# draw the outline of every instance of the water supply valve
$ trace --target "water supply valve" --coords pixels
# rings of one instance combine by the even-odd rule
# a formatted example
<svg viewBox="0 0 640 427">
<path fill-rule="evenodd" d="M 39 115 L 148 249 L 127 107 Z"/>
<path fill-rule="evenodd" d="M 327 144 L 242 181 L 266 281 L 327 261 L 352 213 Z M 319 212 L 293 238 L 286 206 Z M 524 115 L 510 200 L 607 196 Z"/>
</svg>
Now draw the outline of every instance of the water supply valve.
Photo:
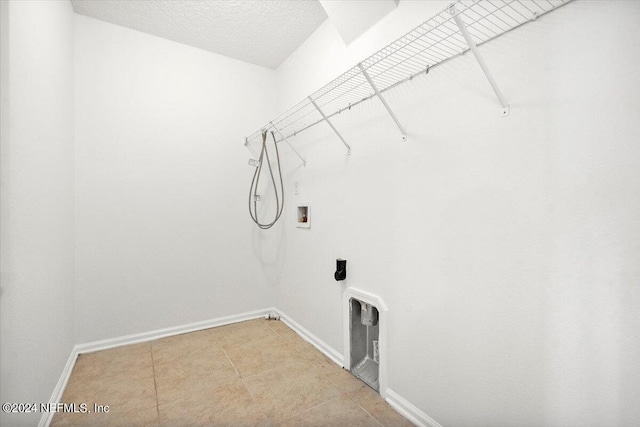
<svg viewBox="0 0 640 427">
<path fill-rule="evenodd" d="M 360 302 L 361 308 L 361 321 L 362 325 L 369 326 L 373 326 L 377 325 L 378 319 L 378 313 L 377 309 L 373 306 L 364 302 Z"/>
</svg>

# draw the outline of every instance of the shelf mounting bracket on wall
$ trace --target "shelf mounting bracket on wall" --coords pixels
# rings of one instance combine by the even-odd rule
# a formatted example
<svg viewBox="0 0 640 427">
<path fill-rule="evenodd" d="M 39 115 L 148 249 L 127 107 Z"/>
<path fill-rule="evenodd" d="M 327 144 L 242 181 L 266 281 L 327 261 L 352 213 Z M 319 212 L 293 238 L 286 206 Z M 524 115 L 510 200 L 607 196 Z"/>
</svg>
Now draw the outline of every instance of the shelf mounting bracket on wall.
<svg viewBox="0 0 640 427">
<path fill-rule="evenodd" d="M 510 112 L 510 107 L 499 88 L 496 82 L 479 52 L 477 46 L 467 28 L 467 27 L 457 11 L 454 3 L 449 7 L 449 11 L 456 23 L 469 48 L 472 52 L 489 82 L 494 92 L 497 97 L 502 108 L 502 116 L 508 116 Z"/>
<path fill-rule="evenodd" d="M 371 87 L 374 91 L 376 96 L 379 98 L 383 105 L 394 121 L 402 134 L 402 140 L 406 142 L 407 134 L 404 128 L 400 123 L 396 116 L 393 112 L 383 96 L 361 63 L 357 63 L 359 68 Z"/>
<path fill-rule="evenodd" d="M 245 146 L 250 152 L 253 157 L 257 159 L 258 157 L 252 148 L 249 142 L 249 138 L 245 138 Z M 254 159 L 250 159 L 248 163 L 252 166 L 256 166 L 258 165 L 258 161 Z"/>
<path fill-rule="evenodd" d="M 304 166 L 306 167 L 306 161 L 299 153 L 289 142 L 287 139 L 280 131 L 271 120 L 270 124 L 275 131 L 279 134 L 283 141 L 285 141 L 287 144 L 291 149 L 301 160 Z"/>
<path fill-rule="evenodd" d="M 322 117 L 332 129 L 342 142 L 347 148 L 348 150 L 347 154 L 350 155 L 351 153 L 351 148 L 344 139 L 338 131 L 334 126 L 329 119 L 319 107 L 310 95 L 308 98 L 312 104 L 316 109 Z"/>
</svg>

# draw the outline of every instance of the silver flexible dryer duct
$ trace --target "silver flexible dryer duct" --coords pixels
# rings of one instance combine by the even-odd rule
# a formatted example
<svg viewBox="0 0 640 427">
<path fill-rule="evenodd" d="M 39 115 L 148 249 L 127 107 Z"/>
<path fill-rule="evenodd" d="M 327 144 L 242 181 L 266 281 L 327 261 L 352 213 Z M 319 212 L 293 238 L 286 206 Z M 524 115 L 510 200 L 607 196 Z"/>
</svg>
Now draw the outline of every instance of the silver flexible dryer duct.
<svg viewBox="0 0 640 427">
<path fill-rule="evenodd" d="M 283 212 L 284 204 L 284 189 L 280 162 L 279 153 L 274 133 L 271 132 L 276 152 L 278 171 L 280 182 L 280 189 L 281 199 L 278 193 L 277 187 L 269 157 L 268 151 L 266 147 L 267 132 L 265 129 L 262 133 L 262 147 L 258 161 L 259 163 L 253 176 L 250 188 L 249 199 L 249 212 L 252 219 L 260 229 L 269 229 L 277 222 Z M 262 223 L 258 220 L 257 205 L 258 197 L 257 192 L 261 169 L 265 158 L 268 166 L 273 186 L 276 199 L 276 215 L 274 220 L 269 223 Z M 252 208 L 252 200 L 253 202 L 253 211 Z"/>
</svg>

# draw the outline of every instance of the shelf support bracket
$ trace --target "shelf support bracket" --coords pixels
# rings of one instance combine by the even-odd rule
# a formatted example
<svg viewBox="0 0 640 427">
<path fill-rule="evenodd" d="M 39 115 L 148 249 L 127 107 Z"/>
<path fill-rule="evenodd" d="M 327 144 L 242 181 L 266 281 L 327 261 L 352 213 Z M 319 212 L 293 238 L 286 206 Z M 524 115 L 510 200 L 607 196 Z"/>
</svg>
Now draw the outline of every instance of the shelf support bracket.
<svg viewBox="0 0 640 427">
<path fill-rule="evenodd" d="M 376 95 L 380 100 L 387 111 L 394 121 L 401 132 L 403 141 L 406 141 L 407 137 L 406 131 L 399 121 L 395 114 L 393 112 L 383 96 L 380 92 L 375 84 L 367 72 L 364 68 L 360 62 L 358 66 L 371 87 L 374 91 Z"/>
<path fill-rule="evenodd" d="M 304 166 L 306 167 L 306 161 L 299 153 L 289 142 L 287 139 L 280 131 L 275 125 L 273 122 L 269 122 L 274 130 L 279 134 L 283 141 L 287 143 L 287 144 L 291 149 L 301 160 Z"/>
<path fill-rule="evenodd" d="M 251 155 L 252 155 L 257 158 L 256 154 L 249 143 L 249 141 L 247 137 L 245 137 L 245 141 L 244 146 L 250 151 Z"/>
<path fill-rule="evenodd" d="M 348 150 L 347 154 L 350 155 L 351 153 L 351 148 L 344 139 L 328 118 L 312 98 L 310 95 L 308 98 L 313 105 L 320 114 L 322 117 L 332 129 L 342 142 L 347 148 Z"/>
<path fill-rule="evenodd" d="M 489 82 L 502 107 L 502 116 L 508 116 L 510 112 L 510 107 L 503 95 L 479 52 L 476 44 L 468 31 L 467 27 L 458 13 L 453 3 L 449 8 L 449 12 L 453 17 L 461 33 Z"/>
</svg>

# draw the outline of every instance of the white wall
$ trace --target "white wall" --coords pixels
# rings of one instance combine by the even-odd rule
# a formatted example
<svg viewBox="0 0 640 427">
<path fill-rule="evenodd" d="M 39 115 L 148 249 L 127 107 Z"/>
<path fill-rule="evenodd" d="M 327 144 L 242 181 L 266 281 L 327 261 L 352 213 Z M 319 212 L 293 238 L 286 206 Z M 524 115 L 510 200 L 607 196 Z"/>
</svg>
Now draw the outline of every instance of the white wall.
<svg viewBox="0 0 640 427">
<path fill-rule="evenodd" d="M 471 54 L 457 59 L 387 94 L 388 100 L 409 132 L 409 141 L 403 144 L 393 123 L 374 99 L 334 119 L 353 149 L 351 157 L 327 127 L 319 125 L 291 140 L 308 160 L 308 167 L 300 168 L 294 155 L 285 154 L 289 198 L 275 305 L 330 345 L 342 352 L 341 296 L 348 285 L 380 295 L 389 306 L 389 387 L 443 425 L 556 425 L 561 426 L 612 425 L 631 426 L 640 423 L 640 229 L 640 102 L 638 77 L 640 69 L 639 3 L 618 1 L 615 8 L 603 1 L 574 3 L 480 48 L 512 108 L 509 118 L 501 118 L 495 97 Z M 303 98 L 382 44 L 446 6 L 427 2 L 400 2 L 398 8 L 347 49 L 331 26 L 323 24 L 277 72 L 281 109 Z M 294 228 L 294 206 L 297 200 L 312 202 L 311 229 Z M 348 259 L 348 280 L 336 284 L 332 276 L 337 256 Z M 297 180 L 300 195 L 292 194 Z"/>
<path fill-rule="evenodd" d="M 2 187 L 1 234 L 2 239 L 1 264 L 2 283 L 0 304 L 1 321 L 1 373 L 0 402 L 47 402 L 60 376 L 74 344 L 74 197 L 73 68 L 73 12 L 69 1 L 1 1 L 1 22 L 2 59 L 1 152 Z M 0 424 L 15 426 L 37 424 L 40 414 L 5 414 L 0 414 Z"/>
<path fill-rule="evenodd" d="M 260 252 L 260 235 L 248 220 L 247 201 L 251 168 L 246 166 L 249 153 L 243 146 L 243 137 L 268 120 L 274 113 L 275 72 L 163 39 L 77 15 L 75 19 L 76 38 L 75 89 L 76 93 L 77 267 L 76 305 L 78 330 L 77 340 L 81 343 L 174 326 L 273 306 L 273 290 L 266 275 Z"/>
<path fill-rule="evenodd" d="M 287 168 L 287 210 L 283 223 L 264 233 L 247 220 L 246 205 L 251 169 L 238 135 L 246 135 L 273 116 L 276 93 L 279 108 L 287 107 L 449 3 L 400 1 L 398 8 L 346 49 L 330 24 L 324 23 L 276 73 L 151 36 L 72 14 L 68 2 L 20 2 L 2 3 L 2 192 L 1 401 L 47 401 L 73 344 L 183 324 L 275 305 L 334 348 L 342 351 L 341 296 L 347 285 L 379 294 L 389 306 L 389 387 L 444 425 L 635 425 L 640 419 L 640 342 L 637 326 L 640 322 L 640 128 L 638 3 L 577 2 L 480 48 L 512 107 L 511 117 L 501 118 L 492 92 L 469 54 L 387 94 L 389 101 L 409 132 L 409 142 L 400 143 L 398 131 L 375 99 L 334 120 L 354 149 L 351 157 L 326 127 L 319 126 L 291 140 L 309 160 L 306 169 L 283 146 L 283 160 Z M 312 201 L 311 230 L 293 228 L 295 201 Z M 348 258 L 348 281 L 337 284 L 332 275 L 337 257 Z M 11 418 L 3 413 L 1 424 L 35 423 L 38 417 Z M 74 155 L 76 213 L 74 294 Z M 292 194 L 296 180 L 301 194 Z"/>
</svg>

